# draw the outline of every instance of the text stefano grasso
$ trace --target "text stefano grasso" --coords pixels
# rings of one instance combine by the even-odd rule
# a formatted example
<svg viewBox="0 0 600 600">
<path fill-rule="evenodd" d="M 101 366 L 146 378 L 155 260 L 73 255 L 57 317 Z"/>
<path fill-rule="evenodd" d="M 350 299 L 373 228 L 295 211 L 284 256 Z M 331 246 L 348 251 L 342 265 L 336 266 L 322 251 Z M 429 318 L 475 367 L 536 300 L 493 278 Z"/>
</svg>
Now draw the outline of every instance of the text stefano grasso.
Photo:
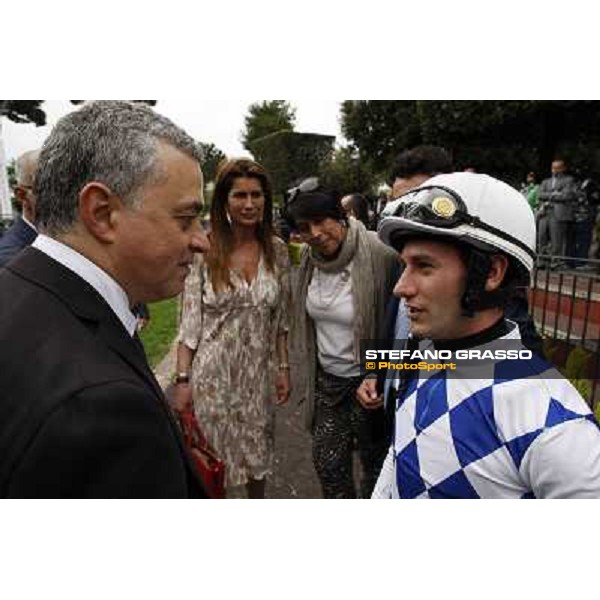
<svg viewBox="0 0 600 600">
<path fill-rule="evenodd" d="M 367 349 L 365 352 L 365 359 L 373 361 L 382 360 L 394 361 L 403 360 L 489 360 L 531 360 L 533 356 L 532 351 L 525 349 L 487 349 L 483 350 L 479 349 L 466 349 L 453 351 L 449 350 L 438 350 L 434 349 L 416 350 L 397 350 Z"/>
</svg>

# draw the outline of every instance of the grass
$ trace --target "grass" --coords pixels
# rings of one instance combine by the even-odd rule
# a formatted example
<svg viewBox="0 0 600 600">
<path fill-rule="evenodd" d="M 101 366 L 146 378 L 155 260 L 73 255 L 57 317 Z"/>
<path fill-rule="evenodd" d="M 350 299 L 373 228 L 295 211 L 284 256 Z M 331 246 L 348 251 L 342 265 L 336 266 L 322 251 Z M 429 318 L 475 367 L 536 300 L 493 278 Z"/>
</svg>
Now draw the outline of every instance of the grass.
<svg viewBox="0 0 600 600">
<path fill-rule="evenodd" d="M 154 368 L 167 353 L 171 346 L 177 332 L 178 310 L 178 298 L 174 298 L 150 304 L 149 305 L 151 320 L 144 330 L 140 333 L 140 337 L 144 346 L 150 366 Z"/>
</svg>

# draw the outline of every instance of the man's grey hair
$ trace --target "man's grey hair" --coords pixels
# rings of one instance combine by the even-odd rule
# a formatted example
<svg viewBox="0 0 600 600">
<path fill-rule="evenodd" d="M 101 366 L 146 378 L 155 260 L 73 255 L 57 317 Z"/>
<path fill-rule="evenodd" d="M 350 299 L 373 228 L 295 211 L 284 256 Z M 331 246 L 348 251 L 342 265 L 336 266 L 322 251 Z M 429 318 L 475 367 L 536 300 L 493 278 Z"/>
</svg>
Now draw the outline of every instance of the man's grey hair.
<svg viewBox="0 0 600 600">
<path fill-rule="evenodd" d="M 40 149 L 36 149 L 24 153 L 17 158 L 15 165 L 15 173 L 17 184 L 18 185 L 29 187 L 33 185 L 37 165 L 40 153 Z"/>
<path fill-rule="evenodd" d="M 202 157 L 200 146 L 184 131 L 169 120 L 146 105 L 122 101 L 93 101 L 60 119 L 43 145 L 34 186 L 37 202 L 36 225 L 50 236 L 68 232 L 78 219 L 79 192 L 89 182 L 100 182 L 122 198 L 125 204 L 134 207 L 139 201 L 135 194 L 142 185 L 163 175 L 157 164 L 157 151 L 159 142 L 165 142 L 200 162 Z"/>
</svg>

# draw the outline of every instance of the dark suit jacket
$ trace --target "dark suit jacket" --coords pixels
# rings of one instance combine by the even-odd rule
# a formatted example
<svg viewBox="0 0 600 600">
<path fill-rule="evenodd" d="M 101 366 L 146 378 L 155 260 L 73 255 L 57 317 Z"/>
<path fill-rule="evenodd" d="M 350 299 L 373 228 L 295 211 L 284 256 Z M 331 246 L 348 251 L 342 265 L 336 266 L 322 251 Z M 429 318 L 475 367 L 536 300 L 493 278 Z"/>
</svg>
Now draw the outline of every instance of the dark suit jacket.
<svg viewBox="0 0 600 600">
<path fill-rule="evenodd" d="M 72 272 L 34 248 L 27 248 L 0 273 L 0 459 L 0 497 L 204 497 L 205 493 L 191 466 L 190 458 L 162 393 L 147 364 L 141 345 L 131 338 L 117 317 L 96 290 Z"/>
<path fill-rule="evenodd" d="M 37 236 L 37 232 L 31 227 L 20 217 L 19 217 L 0 239 L 0 267 L 4 266 L 25 247 L 31 245 Z"/>
</svg>

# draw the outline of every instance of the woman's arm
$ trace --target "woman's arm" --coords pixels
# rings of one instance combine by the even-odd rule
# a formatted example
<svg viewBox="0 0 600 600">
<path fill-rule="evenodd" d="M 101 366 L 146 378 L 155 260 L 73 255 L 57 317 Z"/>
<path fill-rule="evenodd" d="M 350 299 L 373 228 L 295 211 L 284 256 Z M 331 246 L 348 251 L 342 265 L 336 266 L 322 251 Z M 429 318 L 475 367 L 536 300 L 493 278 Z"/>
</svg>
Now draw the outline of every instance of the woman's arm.
<svg viewBox="0 0 600 600">
<path fill-rule="evenodd" d="M 181 319 L 178 338 L 175 379 L 175 386 L 173 398 L 173 407 L 177 412 L 192 407 L 192 396 L 191 373 L 193 361 L 202 332 L 202 303 L 203 277 L 201 272 L 203 261 L 197 257 L 194 261 L 191 271 L 186 279 L 182 300 L 182 306 Z"/>
<path fill-rule="evenodd" d="M 179 412 L 192 408 L 191 368 L 195 351 L 187 346 L 183 343 L 179 341 L 177 349 L 176 374 L 175 376 L 173 400 L 173 407 L 175 411 Z"/>
</svg>

